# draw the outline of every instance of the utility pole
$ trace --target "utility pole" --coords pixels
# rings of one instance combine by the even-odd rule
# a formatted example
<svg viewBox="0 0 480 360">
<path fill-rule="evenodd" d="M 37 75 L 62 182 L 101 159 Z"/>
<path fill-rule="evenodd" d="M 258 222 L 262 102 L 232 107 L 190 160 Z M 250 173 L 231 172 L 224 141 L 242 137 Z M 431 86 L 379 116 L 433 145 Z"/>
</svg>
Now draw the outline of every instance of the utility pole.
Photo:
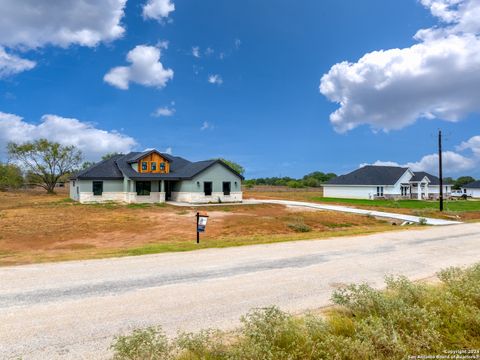
<svg viewBox="0 0 480 360">
<path fill-rule="evenodd" d="M 438 139 L 439 163 L 439 179 L 440 183 L 439 200 L 439 209 L 442 213 L 443 209 L 443 175 L 442 154 L 442 134 L 441 130 L 439 130 Z"/>
</svg>

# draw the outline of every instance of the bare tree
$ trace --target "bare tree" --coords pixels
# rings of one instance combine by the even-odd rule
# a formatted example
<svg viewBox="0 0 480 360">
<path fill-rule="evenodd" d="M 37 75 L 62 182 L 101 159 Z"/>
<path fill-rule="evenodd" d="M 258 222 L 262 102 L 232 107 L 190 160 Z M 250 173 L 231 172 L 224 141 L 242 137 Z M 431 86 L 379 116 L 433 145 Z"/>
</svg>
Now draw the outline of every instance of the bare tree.
<svg viewBox="0 0 480 360">
<path fill-rule="evenodd" d="M 55 186 L 59 181 L 74 170 L 80 163 L 82 157 L 81 152 L 73 146 L 64 146 L 55 142 L 51 142 L 46 139 L 41 139 L 34 141 L 21 144 L 11 143 L 8 144 L 8 152 L 11 159 L 20 163 L 27 172 L 27 179 L 30 184 L 41 186 L 49 193 L 54 193 Z"/>
</svg>

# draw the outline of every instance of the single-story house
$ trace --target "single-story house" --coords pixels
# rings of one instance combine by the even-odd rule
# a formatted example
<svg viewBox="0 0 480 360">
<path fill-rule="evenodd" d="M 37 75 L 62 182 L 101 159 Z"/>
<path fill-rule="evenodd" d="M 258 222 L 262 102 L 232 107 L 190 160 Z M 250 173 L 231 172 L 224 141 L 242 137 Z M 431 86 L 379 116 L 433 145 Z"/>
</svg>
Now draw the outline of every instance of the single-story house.
<svg viewBox="0 0 480 360">
<path fill-rule="evenodd" d="M 480 198 L 480 180 L 476 180 L 478 181 L 475 181 L 465 185 L 461 188 L 463 193 L 470 197 L 475 198 Z"/>
<path fill-rule="evenodd" d="M 378 198 L 399 199 L 423 199 L 438 198 L 440 190 L 440 181 L 438 177 L 425 172 L 415 172 L 406 167 L 367 165 L 347 174 L 335 177 L 323 185 L 324 197 L 343 198 L 374 199 Z M 450 196 L 452 184 L 444 184 L 443 192 L 445 196 Z"/>
<path fill-rule="evenodd" d="M 167 201 L 174 201 L 190 203 L 231 202 L 242 202 L 241 184 L 243 177 L 229 166 L 220 160 L 211 160 L 191 162 L 181 157 L 161 153 L 155 149 L 143 152 L 133 152 L 126 155 L 116 155 L 76 174 L 70 181 L 70 197 L 75 200 L 84 203 L 113 201 L 129 203 L 161 203 Z"/>
</svg>

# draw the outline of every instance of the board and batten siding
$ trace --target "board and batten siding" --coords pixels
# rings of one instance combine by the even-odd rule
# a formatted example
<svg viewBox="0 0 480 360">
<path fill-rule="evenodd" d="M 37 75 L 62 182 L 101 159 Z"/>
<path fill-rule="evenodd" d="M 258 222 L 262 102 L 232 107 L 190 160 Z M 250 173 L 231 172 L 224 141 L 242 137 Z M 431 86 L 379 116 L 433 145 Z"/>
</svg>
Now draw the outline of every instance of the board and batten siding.
<svg viewBox="0 0 480 360">
<path fill-rule="evenodd" d="M 190 180 L 186 180 L 174 183 L 172 191 L 172 198 L 176 201 L 197 203 L 206 202 L 216 202 L 219 200 L 223 202 L 237 202 L 242 201 L 241 178 L 222 165 L 217 163 L 200 173 Z M 212 182 L 212 196 L 204 196 L 204 182 Z M 231 182 L 231 195 L 223 195 L 223 182 Z"/>
</svg>

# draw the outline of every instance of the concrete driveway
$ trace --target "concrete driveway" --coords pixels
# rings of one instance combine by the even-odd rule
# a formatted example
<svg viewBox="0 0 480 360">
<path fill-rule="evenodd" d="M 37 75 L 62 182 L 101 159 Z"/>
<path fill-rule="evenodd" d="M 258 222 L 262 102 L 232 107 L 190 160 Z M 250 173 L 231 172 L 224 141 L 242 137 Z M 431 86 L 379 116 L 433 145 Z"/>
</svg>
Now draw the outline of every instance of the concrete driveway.
<svg viewBox="0 0 480 360">
<path fill-rule="evenodd" d="M 443 267 L 468 265 L 480 261 L 480 224 L 463 224 L 459 225 L 383 233 L 366 236 L 292 242 L 135 257 L 57 263 L 0 268 L 0 358 L 47 359 L 102 359 L 111 356 L 108 349 L 114 335 L 150 325 L 162 325 L 169 335 L 174 335 L 178 329 L 192 331 L 210 327 L 231 328 L 237 325 L 239 317 L 251 308 L 276 305 L 287 311 L 298 312 L 328 305 L 332 290 L 340 284 L 366 282 L 376 286 L 382 286 L 385 274 L 403 274 L 413 279 L 427 278 Z"/>
<path fill-rule="evenodd" d="M 427 225 L 441 226 L 459 224 L 462 222 L 431 218 L 424 218 L 416 216 L 396 213 L 361 209 L 338 205 L 330 205 L 317 203 L 282 200 L 264 200 L 250 199 L 257 203 L 276 204 L 280 204 L 288 206 L 312 208 L 320 210 L 324 210 L 335 211 L 358 214 L 363 215 L 367 215 L 384 218 L 395 219 L 415 223 L 420 223 L 422 218 L 425 220 Z"/>
</svg>

